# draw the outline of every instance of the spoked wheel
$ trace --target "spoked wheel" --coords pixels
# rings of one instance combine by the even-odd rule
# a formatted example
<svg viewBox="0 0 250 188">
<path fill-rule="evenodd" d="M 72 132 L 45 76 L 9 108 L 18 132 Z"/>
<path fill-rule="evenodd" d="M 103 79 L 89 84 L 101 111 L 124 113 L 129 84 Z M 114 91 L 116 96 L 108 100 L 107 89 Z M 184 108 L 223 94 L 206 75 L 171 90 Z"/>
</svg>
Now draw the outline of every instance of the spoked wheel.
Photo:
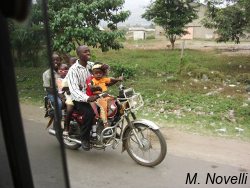
<svg viewBox="0 0 250 188">
<path fill-rule="evenodd" d="M 127 151 L 131 158 L 141 165 L 150 167 L 155 166 L 162 162 L 166 155 L 167 149 L 166 143 L 165 139 L 159 130 L 154 130 L 150 128 L 146 125 L 137 123 L 139 124 L 135 124 L 135 129 L 130 129 L 127 135 L 126 136 L 126 140 L 125 144 Z"/>
</svg>

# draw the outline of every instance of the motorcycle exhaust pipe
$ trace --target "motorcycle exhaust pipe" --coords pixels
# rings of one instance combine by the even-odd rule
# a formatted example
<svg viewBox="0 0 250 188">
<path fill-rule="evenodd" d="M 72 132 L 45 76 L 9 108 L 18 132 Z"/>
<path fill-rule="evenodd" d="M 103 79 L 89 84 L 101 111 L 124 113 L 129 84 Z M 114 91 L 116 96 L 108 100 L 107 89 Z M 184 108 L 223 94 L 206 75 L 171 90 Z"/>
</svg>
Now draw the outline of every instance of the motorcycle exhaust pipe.
<svg viewBox="0 0 250 188">
<path fill-rule="evenodd" d="M 80 140 L 71 138 L 67 136 L 67 137 L 63 139 L 65 139 L 69 141 L 70 141 L 74 142 L 78 144 L 82 144 Z"/>
<path fill-rule="evenodd" d="M 77 139 L 71 138 L 67 136 L 68 137 L 63 138 L 69 141 L 75 142 L 76 143 L 81 144 L 81 141 Z M 48 133 L 49 131 L 49 135 L 50 134 L 54 136 L 56 135 L 56 131 L 53 129 L 49 129 Z"/>
<path fill-rule="evenodd" d="M 49 135 L 50 134 L 54 136 L 56 135 L 56 131 L 53 129 L 49 129 L 48 133 L 49 131 Z"/>
</svg>

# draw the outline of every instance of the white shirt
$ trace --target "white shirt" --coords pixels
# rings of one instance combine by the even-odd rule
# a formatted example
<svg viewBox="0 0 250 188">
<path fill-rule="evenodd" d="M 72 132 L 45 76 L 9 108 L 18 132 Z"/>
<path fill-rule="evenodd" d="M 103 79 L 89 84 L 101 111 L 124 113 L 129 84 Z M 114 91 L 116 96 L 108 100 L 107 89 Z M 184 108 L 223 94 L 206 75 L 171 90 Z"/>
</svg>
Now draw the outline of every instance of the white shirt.
<svg viewBox="0 0 250 188">
<path fill-rule="evenodd" d="M 87 66 L 86 67 L 82 66 L 79 62 L 79 60 L 77 60 L 70 68 L 66 76 L 66 77 L 71 95 L 72 100 L 74 101 L 83 102 L 87 102 L 87 101 L 89 97 L 86 93 L 87 84 L 86 83 L 87 78 L 91 75 L 90 70 L 94 64 L 93 62 L 87 62 Z"/>
</svg>

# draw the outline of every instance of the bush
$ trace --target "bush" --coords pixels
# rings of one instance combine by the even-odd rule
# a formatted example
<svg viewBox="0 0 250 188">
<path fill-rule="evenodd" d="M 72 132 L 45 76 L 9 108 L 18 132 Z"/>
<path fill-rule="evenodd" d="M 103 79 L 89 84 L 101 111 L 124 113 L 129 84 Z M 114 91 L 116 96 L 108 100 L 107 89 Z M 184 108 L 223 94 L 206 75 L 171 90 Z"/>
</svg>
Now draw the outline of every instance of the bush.
<svg viewBox="0 0 250 188">
<path fill-rule="evenodd" d="M 150 35 L 145 38 L 148 40 L 155 39 L 155 36 L 154 35 Z"/>
<path fill-rule="evenodd" d="M 121 76 L 122 72 L 124 76 L 127 79 L 135 76 L 136 70 L 135 68 L 130 67 L 126 67 L 120 64 L 115 64 L 117 65 L 112 65 L 112 68 L 111 68 L 113 76 L 117 77 Z"/>
<path fill-rule="evenodd" d="M 244 73 L 237 75 L 236 78 L 237 81 L 243 83 L 248 83 L 249 85 L 250 81 L 250 74 L 248 73 Z"/>
<path fill-rule="evenodd" d="M 225 77 L 224 74 L 218 71 L 212 71 L 205 67 L 201 67 L 195 64 L 187 64 L 184 68 L 181 73 L 182 76 L 187 76 L 187 75 L 193 78 L 202 79 L 206 74 L 207 78 L 213 81 L 220 81 L 224 80 Z"/>
</svg>

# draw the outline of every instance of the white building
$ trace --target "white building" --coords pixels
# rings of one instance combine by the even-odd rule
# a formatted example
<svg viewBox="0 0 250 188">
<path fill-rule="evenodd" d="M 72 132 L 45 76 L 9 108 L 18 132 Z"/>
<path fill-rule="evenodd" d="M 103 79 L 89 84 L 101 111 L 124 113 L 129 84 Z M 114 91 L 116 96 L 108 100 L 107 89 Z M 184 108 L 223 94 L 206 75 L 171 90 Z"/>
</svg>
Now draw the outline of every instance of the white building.
<svg viewBox="0 0 250 188">
<path fill-rule="evenodd" d="M 133 38 L 133 40 L 142 40 L 146 39 L 146 38 L 148 34 L 153 32 L 154 34 L 155 30 L 156 29 L 148 29 L 141 27 L 131 27 L 133 28 L 129 28 L 129 30 L 128 35 L 127 33 L 128 38 Z"/>
<path fill-rule="evenodd" d="M 134 28 L 129 28 L 129 33 L 132 33 L 133 39 L 136 40 L 144 40 L 145 38 L 145 34 L 146 36 L 145 32 L 145 28 L 141 27 L 132 27 Z"/>
</svg>

